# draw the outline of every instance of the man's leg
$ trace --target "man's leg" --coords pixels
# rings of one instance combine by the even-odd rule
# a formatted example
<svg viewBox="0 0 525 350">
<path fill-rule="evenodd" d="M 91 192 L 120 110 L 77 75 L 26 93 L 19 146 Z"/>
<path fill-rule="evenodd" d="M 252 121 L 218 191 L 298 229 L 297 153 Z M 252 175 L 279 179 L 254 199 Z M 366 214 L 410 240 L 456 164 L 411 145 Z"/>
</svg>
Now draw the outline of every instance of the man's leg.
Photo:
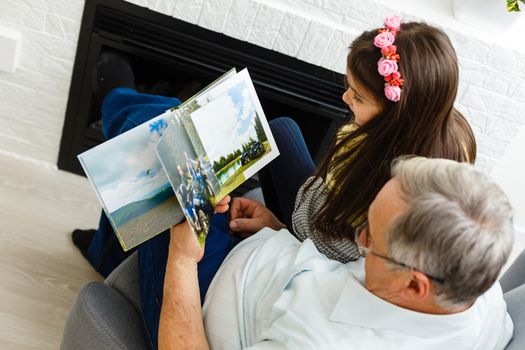
<svg viewBox="0 0 525 350">
<path fill-rule="evenodd" d="M 145 334 L 153 349 L 157 349 L 157 338 L 163 294 L 164 278 L 167 260 L 170 235 L 167 231 L 144 243 L 138 247 L 139 261 L 139 270 L 141 293 L 141 307 L 144 324 Z M 215 274 L 228 253 L 233 247 L 236 241 L 227 231 L 227 216 L 224 214 L 217 214 L 213 216 L 209 233 L 206 239 L 205 249 L 203 258 L 198 265 L 198 275 L 201 298 L 201 302 L 203 301 L 207 290 Z"/>
<path fill-rule="evenodd" d="M 285 117 L 281 117 L 270 121 L 269 125 L 280 153 L 279 156 L 258 173 L 266 205 L 287 227 L 292 232 L 292 224 L 291 217 L 293 212 L 296 196 L 300 187 L 306 180 L 310 176 L 315 172 L 315 164 L 310 154 L 298 125 L 292 119 Z"/>
<path fill-rule="evenodd" d="M 177 106 L 181 103 L 180 99 L 162 96 L 140 93 L 131 88 L 115 88 L 110 91 L 104 99 L 102 106 L 102 125 L 104 135 L 109 139 L 119 135 L 163 113 L 169 109 Z"/>
<path fill-rule="evenodd" d="M 99 225 L 88 247 L 86 257 L 90 263 L 102 276 L 107 277 L 114 269 L 130 255 L 133 251 L 124 252 L 118 240 L 108 219 L 103 211 L 99 221 Z"/>
</svg>

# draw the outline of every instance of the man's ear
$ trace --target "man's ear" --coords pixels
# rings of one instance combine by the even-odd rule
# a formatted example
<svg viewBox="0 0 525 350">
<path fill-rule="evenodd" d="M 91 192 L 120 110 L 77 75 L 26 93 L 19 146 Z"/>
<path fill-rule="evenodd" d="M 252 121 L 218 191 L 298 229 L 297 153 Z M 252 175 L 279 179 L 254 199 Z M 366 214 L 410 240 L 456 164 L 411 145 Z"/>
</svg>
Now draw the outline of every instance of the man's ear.
<svg viewBox="0 0 525 350">
<path fill-rule="evenodd" d="M 418 271 L 412 271 L 410 280 L 407 280 L 405 287 L 401 293 L 403 298 L 407 300 L 423 300 L 428 298 L 431 294 L 431 282 L 429 278 L 425 274 Z"/>
</svg>

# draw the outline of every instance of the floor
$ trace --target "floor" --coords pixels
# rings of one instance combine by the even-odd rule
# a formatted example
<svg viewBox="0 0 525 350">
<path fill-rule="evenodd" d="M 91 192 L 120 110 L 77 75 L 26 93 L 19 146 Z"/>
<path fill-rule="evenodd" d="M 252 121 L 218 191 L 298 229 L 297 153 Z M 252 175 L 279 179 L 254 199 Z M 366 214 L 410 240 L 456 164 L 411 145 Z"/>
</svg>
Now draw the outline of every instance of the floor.
<svg viewBox="0 0 525 350">
<path fill-rule="evenodd" d="M 100 209 L 96 197 L 90 185 L 85 178 L 42 166 L 0 155 L 0 332 L 0 349 L 58 349 L 65 320 L 78 290 L 86 281 L 102 280 L 73 245 L 70 239 L 70 232 L 75 228 L 92 228 L 97 226 Z"/>
</svg>

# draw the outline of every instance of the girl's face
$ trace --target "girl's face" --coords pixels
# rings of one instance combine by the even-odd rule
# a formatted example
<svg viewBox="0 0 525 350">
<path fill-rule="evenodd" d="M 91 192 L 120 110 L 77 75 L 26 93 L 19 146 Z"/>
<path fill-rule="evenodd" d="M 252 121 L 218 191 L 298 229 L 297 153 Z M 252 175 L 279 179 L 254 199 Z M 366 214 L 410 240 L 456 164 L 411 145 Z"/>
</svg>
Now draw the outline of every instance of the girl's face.
<svg viewBox="0 0 525 350">
<path fill-rule="evenodd" d="M 361 85 L 357 84 L 350 73 L 347 73 L 347 80 L 348 88 L 344 93 L 342 97 L 343 100 L 352 111 L 355 117 L 355 121 L 358 126 L 362 126 L 377 116 L 381 110 L 381 106 L 376 101 L 373 95 L 364 89 Z"/>
</svg>

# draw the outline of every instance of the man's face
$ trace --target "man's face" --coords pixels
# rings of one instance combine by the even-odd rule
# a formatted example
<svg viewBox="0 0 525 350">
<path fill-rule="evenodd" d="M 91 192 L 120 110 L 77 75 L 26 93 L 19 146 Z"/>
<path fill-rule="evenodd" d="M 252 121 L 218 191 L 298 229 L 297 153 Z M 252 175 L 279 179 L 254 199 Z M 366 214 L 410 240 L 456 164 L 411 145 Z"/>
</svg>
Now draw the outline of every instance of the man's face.
<svg viewBox="0 0 525 350">
<path fill-rule="evenodd" d="M 367 247 L 379 255 L 388 256 L 388 251 L 385 239 L 386 232 L 395 219 L 405 211 L 407 207 L 401 196 L 402 192 L 399 182 L 395 177 L 385 184 L 372 203 L 368 212 L 368 233 L 364 230 L 360 234 L 360 241 L 363 235 L 368 234 L 368 242 Z M 396 292 L 402 289 L 405 282 L 406 271 L 389 269 L 386 265 L 386 260 L 374 254 L 367 254 L 365 261 L 365 287 L 374 294 L 386 300 L 390 300 L 392 296 L 395 296 Z"/>
</svg>

